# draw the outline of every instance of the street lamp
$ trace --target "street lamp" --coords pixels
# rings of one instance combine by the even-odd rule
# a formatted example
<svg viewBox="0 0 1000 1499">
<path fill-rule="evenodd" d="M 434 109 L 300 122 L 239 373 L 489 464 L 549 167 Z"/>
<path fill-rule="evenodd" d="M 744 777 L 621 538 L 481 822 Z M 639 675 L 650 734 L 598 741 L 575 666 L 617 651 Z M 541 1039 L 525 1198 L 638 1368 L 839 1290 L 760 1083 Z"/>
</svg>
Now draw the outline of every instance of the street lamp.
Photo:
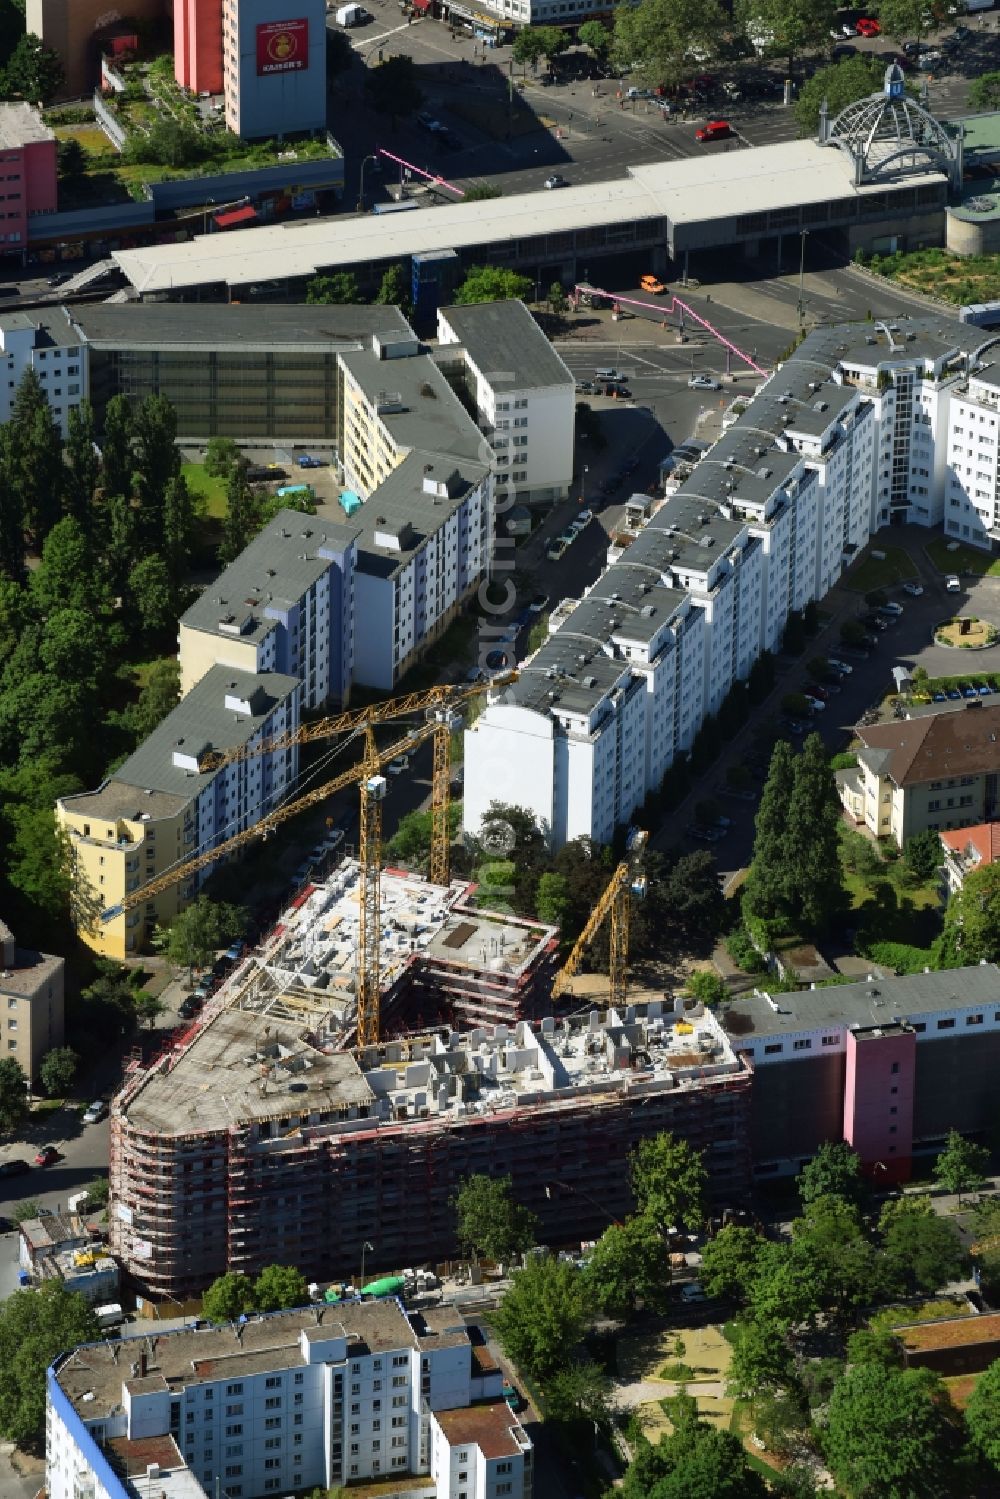
<svg viewBox="0 0 1000 1499">
<path fill-rule="evenodd" d="M 799 322 L 802 323 L 804 309 L 803 305 L 804 293 L 804 257 L 805 241 L 809 233 L 808 229 L 801 229 L 800 234 L 800 254 L 799 287 L 797 313 Z"/>
<path fill-rule="evenodd" d="M 358 209 L 359 212 L 364 212 L 365 208 L 364 186 L 365 172 L 366 165 L 370 162 L 378 163 L 376 155 L 367 155 L 362 161 L 360 171 L 360 179 Z"/>
</svg>

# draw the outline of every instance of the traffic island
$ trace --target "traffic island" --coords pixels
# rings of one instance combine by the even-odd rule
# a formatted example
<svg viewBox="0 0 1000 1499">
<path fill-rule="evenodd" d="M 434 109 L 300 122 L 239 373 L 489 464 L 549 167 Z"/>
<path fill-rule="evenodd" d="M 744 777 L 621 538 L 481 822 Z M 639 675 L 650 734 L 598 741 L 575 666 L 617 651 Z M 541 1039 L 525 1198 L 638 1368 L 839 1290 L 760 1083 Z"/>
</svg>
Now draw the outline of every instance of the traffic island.
<svg viewBox="0 0 1000 1499">
<path fill-rule="evenodd" d="M 949 648 L 972 650 L 984 649 L 996 644 L 997 632 L 994 626 L 974 616 L 959 616 L 938 623 L 934 629 L 934 643 Z"/>
</svg>

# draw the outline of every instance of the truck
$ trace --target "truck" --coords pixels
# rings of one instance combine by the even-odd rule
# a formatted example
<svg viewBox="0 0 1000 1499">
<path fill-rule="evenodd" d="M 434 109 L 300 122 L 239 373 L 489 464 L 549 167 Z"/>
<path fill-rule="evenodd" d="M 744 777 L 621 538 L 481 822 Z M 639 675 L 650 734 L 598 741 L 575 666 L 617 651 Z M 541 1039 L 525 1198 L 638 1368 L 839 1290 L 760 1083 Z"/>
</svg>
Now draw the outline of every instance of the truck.
<svg viewBox="0 0 1000 1499">
<path fill-rule="evenodd" d="M 104 1330 L 119 1326 L 124 1321 L 124 1314 L 122 1306 L 118 1302 L 95 1306 L 95 1315 L 99 1327 Z"/>
<path fill-rule="evenodd" d="M 368 18 L 368 13 L 361 4 L 352 3 L 339 7 L 336 11 L 335 16 L 337 24 L 343 27 L 348 28 L 363 24 Z"/>
<path fill-rule="evenodd" d="M 977 304 L 967 304 L 960 307 L 959 312 L 959 320 L 963 323 L 990 329 L 1000 325 L 1000 300 Z"/>
</svg>

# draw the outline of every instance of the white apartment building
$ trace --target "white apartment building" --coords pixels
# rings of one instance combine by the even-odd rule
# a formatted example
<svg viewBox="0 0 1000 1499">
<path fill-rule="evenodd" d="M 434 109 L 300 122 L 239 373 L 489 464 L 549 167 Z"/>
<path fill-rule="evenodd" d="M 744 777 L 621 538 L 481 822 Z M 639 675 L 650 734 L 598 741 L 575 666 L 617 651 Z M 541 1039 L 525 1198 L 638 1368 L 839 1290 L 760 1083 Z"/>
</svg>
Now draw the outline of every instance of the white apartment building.
<svg viewBox="0 0 1000 1499">
<path fill-rule="evenodd" d="M 575 399 L 575 378 L 522 302 L 510 301 L 438 309 L 437 333 L 439 344 L 438 361 L 450 374 L 459 360 L 459 387 L 471 402 L 493 452 L 495 500 L 498 515 L 518 504 L 550 504 L 568 496 L 572 482 Z"/>
<path fill-rule="evenodd" d="M 26 369 L 31 368 L 38 378 L 62 435 L 66 436 L 69 411 L 88 397 L 88 361 L 84 341 L 64 308 L 4 314 L 0 317 L 0 424 L 10 420 L 17 390 Z"/>
<path fill-rule="evenodd" d="M 344 705 L 349 697 L 353 666 L 356 545 L 359 528 L 282 509 L 186 611 L 179 623 L 178 646 L 182 695 L 186 695 L 211 667 L 221 665 L 253 673 L 278 672 L 298 677 L 302 685 L 302 707 L 309 711 L 330 702 Z"/>
<path fill-rule="evenodd" d="M 550 638 L 521 668 L 520 679 L 495 697 L 465 736 L 465 828 L 473 834 L 495 799 L 530 808 L 556 845 L 582 834 L 605 843 L 661 781 L 678 753 L 688 751 L 706 715 L 716 713 L 735 682 L 745 681 L 760 651 L 778 649 L 789 613 L 823 597 L 869 537 L 873 525 L 876 412 L 858 378 L 848 381 L 839 345 L 852 331 L 834 329 L 811 335 L 633 538 L 618 537 L 605 575 L 576 606 L 567 600 L 550 616 Z M 862 337 L 853 353 L 870 349 Z M 630 681 L 645 689 L 633 697 Z"/>
<path fill-rule="evenodd" d="M 96 790 L 62 798 L 56 803 L 56 823 L 68 834 L 77 878 L 75 921 L 80 938 L 101 955 L 122 959 L 144 949 L 157 925 L 166 925 L 193 896 L 215 867 L 211 864 L 142 904 L 123 911 L 119 903 L 181 860 L 209 851 L 226 839 L 255 825 L 292 792 L 298 773 L 298 746 L 247 754 L 217 768 L 212 752 L 255 746 L 293 732 L 300 725 L 300 679 L 274 672 L 257 674 L 214 665 L 119 769 Z"/>
<path fill-rule="evenodd" d="M 241 1319 L 238 1325 L 183 1330 L 77 1348 L 48 1370 L 46 1418 L 46 1487 L 50 1499 L 127 1499 L 135 1479 L 176 1499 L 255 1499 L 364 1482 L 385 1484 L 385 1494 L 427 1494 L 426 1475 L 433 1479 L 435 1499 L 532 1499 L 532 1447 L 517 1418 L 501 1399 L 502 1371 L 490 1357 L 480 1358 L 459 1313 L 446 1306 L 410 1315 L 395 1301 L 351 1301 Z"/>
</svg>

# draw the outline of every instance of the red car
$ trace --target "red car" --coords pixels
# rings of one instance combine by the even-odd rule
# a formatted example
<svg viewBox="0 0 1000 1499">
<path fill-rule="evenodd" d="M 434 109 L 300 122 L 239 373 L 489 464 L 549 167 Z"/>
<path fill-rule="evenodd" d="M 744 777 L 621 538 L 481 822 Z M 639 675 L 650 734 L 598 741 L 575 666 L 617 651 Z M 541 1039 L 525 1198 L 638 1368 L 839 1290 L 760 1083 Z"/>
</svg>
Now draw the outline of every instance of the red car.
<svg viewBox="0 0 1000 1499">
<path fill-rule="evenodd" d="M 879 23 L 876 19 L 861 17 L 856 24 L 856 33 L 861 36 L 867 38 L 873 38 L 881 35 L 881 28 Z"/>
<path fill-rule="evenodd" d="M 718 120 L 709 120 L 705 126 L 698 129 L 695 134 L 696 141 L 703 142 L 726 138 L 732 135 L 732 129 L 728 121 Z"/>
<path fill-rule="evenodd" d="M 35 1160 L 35 1164 L 39 1166 L 47 1166 L 52 1164 L 59 1159 L 59 1151 L 53 1146 L 49 1145 L 40 1150 L 36 1155 Z"/>
</svg>

